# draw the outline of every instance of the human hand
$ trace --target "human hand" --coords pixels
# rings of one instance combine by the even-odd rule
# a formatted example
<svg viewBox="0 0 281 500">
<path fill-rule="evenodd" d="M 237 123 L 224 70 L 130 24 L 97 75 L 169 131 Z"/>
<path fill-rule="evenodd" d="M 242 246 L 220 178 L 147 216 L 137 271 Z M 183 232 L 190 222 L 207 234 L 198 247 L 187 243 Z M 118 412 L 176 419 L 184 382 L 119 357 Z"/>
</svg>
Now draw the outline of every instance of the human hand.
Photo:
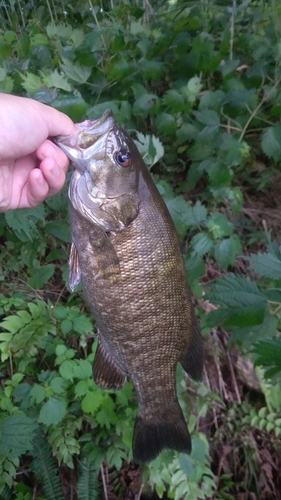
<svg viewBox="0 0 281 500">
<path fill-rule="evenodd" d="M 0 93 L 0 121 L 1 125 L 0 140 L 0 212 L 18 208 L 33 207 L 42 202 L 46 197 L 56 194 L 62 187 L 65 181 L 65 174 L 69 165 L 69 161 L 63 151 L 46 138 L 54 136 L 72 134 L 77 131 L 73 122 L 68 116 L 48 106 L 34 100 Z"/>
</svg>

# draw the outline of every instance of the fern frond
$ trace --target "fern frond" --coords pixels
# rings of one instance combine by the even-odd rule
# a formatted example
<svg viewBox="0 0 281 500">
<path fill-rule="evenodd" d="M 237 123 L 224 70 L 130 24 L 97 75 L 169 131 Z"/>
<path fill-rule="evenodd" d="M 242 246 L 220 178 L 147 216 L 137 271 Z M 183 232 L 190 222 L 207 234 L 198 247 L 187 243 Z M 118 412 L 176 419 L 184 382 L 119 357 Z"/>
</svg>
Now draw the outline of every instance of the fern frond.
<svg viewBox="0 0 281 500">
<path fill-rule="evenodd" d="M 100 493 L 98 479 L 98 474 L 99 472 L 94 465 L 90 464 L 88 459 L 84 458 L 80 465 L 79 472 L 79 476 L 77 486 L 77 495 L 80 500 L 99 500 L 100 497 Z"/>
<path fill-rule="evenodd" d="M 47 442 L 46 436 L 39 430 L 33 442 L 33 450 L 32 454 L 34 459 L 31 464 L 31 468 L 38 482 L 42 487 L 46 500 L 63 500 L 61 488 L 57 473 L 58 473 L 58 465 L 52 455 L 52 451 L 50 446 Z"/>
</svg>

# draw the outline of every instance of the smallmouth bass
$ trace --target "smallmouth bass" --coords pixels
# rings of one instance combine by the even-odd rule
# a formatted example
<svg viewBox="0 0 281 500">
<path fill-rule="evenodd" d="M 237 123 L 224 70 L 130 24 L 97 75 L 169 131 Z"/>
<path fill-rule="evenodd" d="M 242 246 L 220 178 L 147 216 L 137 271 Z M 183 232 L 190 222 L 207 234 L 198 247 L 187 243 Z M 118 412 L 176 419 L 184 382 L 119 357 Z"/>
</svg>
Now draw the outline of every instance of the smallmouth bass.
<svg viewBox="0 0 281 500">
<path fill-rule="evenodd" d="M 101 388 L 120 389 L 129 376 L 137 392 L 138 408 L 133 437 L 133 458 L 136 463 L 142 463 L 155 458 L 162 449 L 167 448 L 189 453 L 191 449 L 191 439 L 176 393 L 176 368 L 178 361 L 191 378 L 199 380 L 202 374 L 203 360 L 203 344 L 186 277 L 184 264 L 174 224 L 167 209 L 133 140 L 113 119 L 112 113 L 108 109 L 99 120 L 87 121 L 77 125 L 77 135 L 55 137 L 55 142 L 67 155 L 75 167 L 69 186 L 69 212 L 72 240 L 69 262 L 69 280 L 72 291 L 82 281 L 83 293 L 96 319 L 98 345 L 93 367 L 94 382 Z"/>
</svg>

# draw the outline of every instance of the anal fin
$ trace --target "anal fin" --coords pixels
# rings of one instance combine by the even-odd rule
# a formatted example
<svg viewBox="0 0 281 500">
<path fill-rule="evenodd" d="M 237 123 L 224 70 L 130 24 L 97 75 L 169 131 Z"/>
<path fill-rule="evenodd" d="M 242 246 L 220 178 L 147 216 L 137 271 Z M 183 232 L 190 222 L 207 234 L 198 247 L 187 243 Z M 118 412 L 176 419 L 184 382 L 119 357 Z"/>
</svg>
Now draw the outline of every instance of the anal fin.
<svg viewBox="0 0 281 500">
<path fill-rule="evenodd" d="M 180 361 L 183 368 L 190 377 L 195 380 L 198 381 L 202 379 L 202 375 L 203 369 L 204 358 L 203 339 L 200 330 L 198 321 L 194 312 L 192 323 L 191 337 L 189 346 L 186 354 Z"/>
<path fill-rule="evenodd" d="M 93 366 L 93 377 L 95 382 L 100 388 L 107 389 L 117 389 L 121 388 L 124 384 L 126 380 L 126 376 L 125 372 L 118 367 L 116 363 L 104 347 L 101 340 L 99 340 Z"/>
</svg>

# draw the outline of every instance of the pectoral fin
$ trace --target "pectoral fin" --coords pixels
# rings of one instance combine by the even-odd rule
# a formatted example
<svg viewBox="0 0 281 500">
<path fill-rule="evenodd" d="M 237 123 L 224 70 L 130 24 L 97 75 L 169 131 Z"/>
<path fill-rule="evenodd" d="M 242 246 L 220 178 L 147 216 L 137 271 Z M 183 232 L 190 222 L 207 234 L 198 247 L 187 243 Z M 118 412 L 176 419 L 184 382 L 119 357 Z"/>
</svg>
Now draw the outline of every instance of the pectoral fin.
<svg viewBox="0 0 281 500">
<path fill-rule="evenodd" d="M 104 347 L 101 340 L 99 341 L 94 361 L 93 370 L 93 377 L 96 384 L 100 387 L 104 389 L 117 389 L 121 388 L 124 384 L 126 380 L 126 376 L 125 372 L 120 369 L 117 365 L 113 359 Z"/>
<path fill-rule="evenodd" d="M 81 272 L 79 264 L 78 252 L 73 242 L 71 246 L 68 265 L 69 265 L 69 286 L 72 292 L 74 290 L 79 283 L 81 279 Z"/>
</svg>

